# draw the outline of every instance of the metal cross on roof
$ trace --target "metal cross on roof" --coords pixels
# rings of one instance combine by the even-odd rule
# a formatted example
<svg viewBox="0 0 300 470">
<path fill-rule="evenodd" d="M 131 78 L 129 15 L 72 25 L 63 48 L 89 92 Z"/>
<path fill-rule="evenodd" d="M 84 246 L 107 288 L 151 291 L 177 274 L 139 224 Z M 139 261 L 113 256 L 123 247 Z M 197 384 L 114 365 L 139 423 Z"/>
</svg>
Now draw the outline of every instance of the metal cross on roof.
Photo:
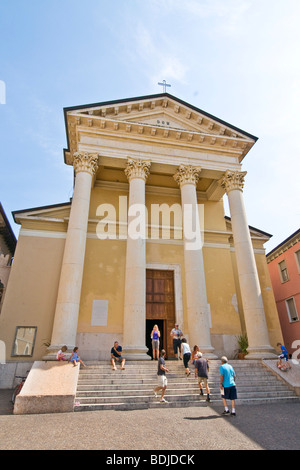
<svg viewBox="0 0 300 470">
<path fill-rule="evenodd" d="M 166 80 L 163 80 L 163 82 L 158 82 L 158 86 L 159 85 L 163 86 L 163 91 L 165 94 L 166 90 L 166 87 L 171 87 L 171 85 L 166 83 Z"/>
</svg>

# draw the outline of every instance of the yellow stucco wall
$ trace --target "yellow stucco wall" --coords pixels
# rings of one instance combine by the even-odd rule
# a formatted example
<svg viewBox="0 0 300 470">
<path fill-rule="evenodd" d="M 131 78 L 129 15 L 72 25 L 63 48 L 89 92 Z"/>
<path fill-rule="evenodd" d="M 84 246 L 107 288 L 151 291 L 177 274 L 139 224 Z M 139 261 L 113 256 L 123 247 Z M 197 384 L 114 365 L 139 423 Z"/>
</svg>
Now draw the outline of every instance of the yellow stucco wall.
<svg viewBox="0 0 300 470">
<path fill-rule="evenodd" d="M 62 259 L 65 240 L 61 238 L 53 238 L 33 236 L 24 236 L 20 235 L 18 241 L 9 281 L 4 302 L 1 313 L 0 324 L 0 339 L 5 342 L 6 348 L 7 360 L 39 360 L 46 352 L 46 348 L 43 343 L 51 340 L 52 330 L 58 287 Z M 15 356 L 11 357 L 12 348 L 17 326 L 37 326 L 37 332 L 34 351 L 32 358 Z"/>
</svg>

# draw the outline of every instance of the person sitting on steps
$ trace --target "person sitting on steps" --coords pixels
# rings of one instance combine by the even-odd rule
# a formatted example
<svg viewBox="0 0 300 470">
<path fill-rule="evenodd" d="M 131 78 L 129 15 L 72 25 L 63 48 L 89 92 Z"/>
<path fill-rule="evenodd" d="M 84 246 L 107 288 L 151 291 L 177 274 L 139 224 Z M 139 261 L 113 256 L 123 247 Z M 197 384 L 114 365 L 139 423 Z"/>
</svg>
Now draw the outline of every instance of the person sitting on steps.
<svg viewBox="0 0 300 470">
<path fill-rule="evenodd" d="M 116 341 L 115 340 L 114 345 L 111 349 L 111 359 L 112 369 L 114 370 L 118 369 L 116 367 L 116 362 L 120 363 L 121 365 L 121 370 L 124 370 L 125 368 L 125 358 L 122 357 L 122 347 L 123 346 L 119 345 L 118 341 Z"/>
</svg>

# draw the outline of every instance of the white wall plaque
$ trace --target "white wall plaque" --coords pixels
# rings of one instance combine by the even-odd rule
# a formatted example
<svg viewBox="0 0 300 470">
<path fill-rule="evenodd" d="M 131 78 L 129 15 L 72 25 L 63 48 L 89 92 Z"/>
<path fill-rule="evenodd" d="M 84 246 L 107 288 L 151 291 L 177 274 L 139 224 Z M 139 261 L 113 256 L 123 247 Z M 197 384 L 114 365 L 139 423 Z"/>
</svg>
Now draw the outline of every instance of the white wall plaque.
<svg viewBox="0 0 300 470">
<path fill-rule="evenodd" d="M 95 300 L 93 301 L 92 314 L 91 325 L 94 326 L 107 326 L 108 305 L 108 300 Z"/>
</svg>

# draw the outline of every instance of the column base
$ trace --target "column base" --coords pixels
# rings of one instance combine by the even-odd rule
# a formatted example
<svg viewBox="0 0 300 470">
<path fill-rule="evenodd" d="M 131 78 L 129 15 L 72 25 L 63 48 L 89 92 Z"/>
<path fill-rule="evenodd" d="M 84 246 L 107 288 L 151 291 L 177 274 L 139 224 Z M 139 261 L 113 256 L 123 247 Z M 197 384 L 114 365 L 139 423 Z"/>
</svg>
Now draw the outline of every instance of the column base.
<svg viewBox="0 0 300 470">
<path fill-rule="evenodd" d="M 202 353 L 204 358 L 209 359 L 218 359 L 218 356 L 214 354 L 214 348 L 211 346 L 200 346 L 199 344 L 199 351 Z"/>
<path fill-rule="evenodd" d="M 204 352 L 203 355 L 204 358 L 209 359 L 218 359 L 220 358 L 216 355 L 212 353 L 208 353 Z"/>
<path fill-rule="evenodd" d="M 62 345 L 50 345 L 47 349 L 47 354 L 44 356 L 42 358 L 43 361 L 54 361 L 58 360 L 56 358 L 58 352 L 62 347 Z M 75 345 L 66 345 L 68 349 L 65 353 L 67 357 L 69 357 L 75 347 Z"/>
<path fill-rule="evenodd" d="M 257 359 L 275 359 L 279 356 L 277 356 L 275 350 L 270 346 L 264 346 L 260 347 L 248 347 L 247 351 L 248 353 L 245 357 L 246 360 Z"/>
<path fill-rule="evenodd" d="M 124 346 L 122 349 L 122 357 L 129 361 L 140 361 L 151 360 L 151 357 L 147 354 L 148 350 L 148 348 L 144 346 L 145 347 L 131 346 Z"/>
</svg>

